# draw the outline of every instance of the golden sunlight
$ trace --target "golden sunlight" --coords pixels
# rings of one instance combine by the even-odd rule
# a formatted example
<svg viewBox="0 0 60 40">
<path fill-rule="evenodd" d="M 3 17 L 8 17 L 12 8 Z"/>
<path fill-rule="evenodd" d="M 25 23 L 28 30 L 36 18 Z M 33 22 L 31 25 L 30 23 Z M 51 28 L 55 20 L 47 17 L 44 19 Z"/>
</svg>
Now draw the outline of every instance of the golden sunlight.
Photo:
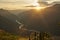
<svg viewBox="0 0 60 40">
<path fill-rule="evenodd" d="M 39 3 L 36 2 L 32 5 L 36 7 L 33 8 L 38 11 L 45 8 L 46 7 L 41 7 Z"/>
<path fill-rule="evenodd" d="M 47 8 L 45 7 L 35 7 L 33 8 L 37 11 L 40 11 L 42 9 Z"/>
<path fill-rule="evenodd" d="M 34 7 L 35 5 L 34 9 L 39 10 L 40 10 L 40 7 L 41 9 L 39 2 L 38 4 L 36 0 L 33 4 Z"/>
<path fill-rule="evenodd" d="M 35 7 L 36 10 L 40 10 L 42 8 L 40 7 Z"/>
<path fill-rule="evenodd" d="M 42 7 L 38 2 L 38 0 L 35 0 L 33 4 L 31 5 L 35 6 L 34 9 L 38 11 L 45 8 L 47 7 Z"/>
</svg>

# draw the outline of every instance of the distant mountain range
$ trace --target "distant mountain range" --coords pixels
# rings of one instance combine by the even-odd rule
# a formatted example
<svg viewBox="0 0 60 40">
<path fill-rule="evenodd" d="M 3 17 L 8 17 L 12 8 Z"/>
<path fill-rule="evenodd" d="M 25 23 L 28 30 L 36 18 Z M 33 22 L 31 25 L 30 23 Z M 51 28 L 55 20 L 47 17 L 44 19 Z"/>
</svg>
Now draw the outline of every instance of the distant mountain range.
<svg viewBox="0 0 60 40">
<path fill-rule="evenodd" d="M 18 14 L 23 12 L 28 10 L 23 9 L 19 9 L 17 10 L 8 10 L 9 12 L 15 15 L 19 15 Z"/>
<path fill-rule="evenodd" d="M 18 13 L 18 17 L 20 17 L 20 19 L 22 22 L 24 24 L 28 26 L 27 29 L 34 30 L 32 29 L 42 31 L 50 32 L 54 35 L 60 35 L 60 10 L 59 12 L 60 8 L 60 4 L 56 4 L 50 7 L 44 8 L 46 9 L 42 9 L 39 11 L 35 11 L 37 10 L 33 9 L 23 12 L 19 14 Z"/>
</svg>

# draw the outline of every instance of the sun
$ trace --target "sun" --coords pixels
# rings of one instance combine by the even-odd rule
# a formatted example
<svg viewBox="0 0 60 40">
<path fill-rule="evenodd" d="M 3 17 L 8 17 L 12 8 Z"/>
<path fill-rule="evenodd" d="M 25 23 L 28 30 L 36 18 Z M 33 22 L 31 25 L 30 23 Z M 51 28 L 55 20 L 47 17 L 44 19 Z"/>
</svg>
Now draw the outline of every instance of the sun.
<svg viewBox="0 0 60 40">
<path fill-rule="evenodd" d="M 41 8 L 40 4 L 36 3 L 35 3 L 32 5 L 36 7 L 33 8 L 36 10 L 40 10 Z"/>
<path fill-rule="evenodd" d="M 42 8 L 40 7 L 35 7 L 36 10 L 40 10 Z"/>
<path fill-rule="evenodd" d="M 45 7 L 41 7 L 41 6 L 38 2 L 37 0 L 35 0 L 35 2 L 31 5 L 35 6 L 34 9 L 39 11 L 40 10 L 44 8 Z"/>
<path fill-rule="evenodd" d="M 34 9 L 39 10 L 41 9 L 41 7 L 39 3 L 38 4 L 38 0 L 35 0 L 32 5 L 35 6 Z"/>
</svg>

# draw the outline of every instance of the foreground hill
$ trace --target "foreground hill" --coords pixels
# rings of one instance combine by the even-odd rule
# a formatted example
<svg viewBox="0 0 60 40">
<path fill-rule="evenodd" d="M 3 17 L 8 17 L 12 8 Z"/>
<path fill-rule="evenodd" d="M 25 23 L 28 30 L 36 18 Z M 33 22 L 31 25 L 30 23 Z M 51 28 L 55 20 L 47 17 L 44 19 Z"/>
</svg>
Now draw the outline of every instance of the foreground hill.
<svg viewBox="0 0 60 40">
<path fill-rule="evenodd" d="M 5 31 L 0 29 L 0 40 L 17 40 L 18 38 L 18 36 L 11 34 Z"/>
<path fill-rule="evenodd" d="M 20 17 L 21 22 L 28 26 L 27 28 L 32 30 L 32 29 L 41 31 L 45 31 L 50 32 L 55 35 L 60 35 L 60 30 L 59 32 L 60 28 L 60 10 L 59 12 L 60 8 L 60 4 L 56 4 L 52 6 L 41 10 L 39 11 L 34 10 L 36 9 L 32 9 L 28 11 L 23 12 L 18 15 L 18 17 Z"/>
</svg>

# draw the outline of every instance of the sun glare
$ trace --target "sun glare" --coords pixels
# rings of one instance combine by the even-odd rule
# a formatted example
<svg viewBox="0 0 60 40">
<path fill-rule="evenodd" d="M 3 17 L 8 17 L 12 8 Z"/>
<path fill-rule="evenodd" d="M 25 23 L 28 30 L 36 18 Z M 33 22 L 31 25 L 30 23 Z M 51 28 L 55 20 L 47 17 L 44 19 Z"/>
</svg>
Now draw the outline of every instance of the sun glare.
<svg viewBox="0 0 60 40">
<path fill-rule="evenodd" d="M 35 3 L 34 1 L 33 6 L 35 6 L 34 9 L 36 10 L 40 10 L 44 8 L 45 7 L 41 7 L 39 3 L 37 3 L 37 0 L 35 0 Z"/>
<path fill-rule="evenodd" d="M 40 10 L 42 8 L 40 7 L 35 7 L 36 10 Z"/>
<path fill-rule="evenodd" d="M 35 6 L 34 9 L 39 10 L 40 10 L 40 4 L 36 3 L 34 3 L 33 6 Z"/>
<path fill-rule="evenodd" d="M 37 11 L 40 11 L 42 9 L 47 8 L 45 7 L 36 6 L 36 7 L 33 8 Z"/>
<path fill-rule="evenodd" d="M 38 3 L 34 3 L 33 6 L 39 7 L 40 5 Z"/>
</svg>

